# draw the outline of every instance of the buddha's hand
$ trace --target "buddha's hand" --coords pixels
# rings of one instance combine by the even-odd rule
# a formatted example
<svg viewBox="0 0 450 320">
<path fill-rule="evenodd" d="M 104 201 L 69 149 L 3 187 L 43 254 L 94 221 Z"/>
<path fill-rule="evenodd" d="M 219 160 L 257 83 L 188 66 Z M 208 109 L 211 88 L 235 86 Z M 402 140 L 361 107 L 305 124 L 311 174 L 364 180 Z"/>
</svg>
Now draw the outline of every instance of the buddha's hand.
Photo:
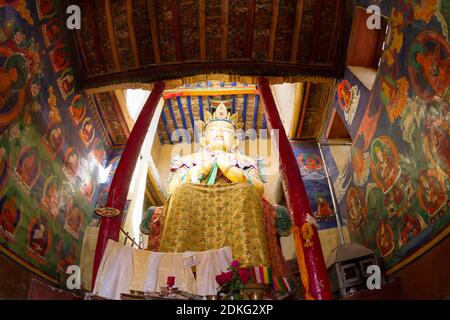
<svg viewBox="0 0 450 320">
<path fill-rule="evenodd" d="M 203 149 L 202 156 L 202 161 L 201 168 L 202 172 L 205 176 L 209 174 L 212 168 L 213 162 L 211 158 L 211 155 L 209 151 L 205 149 Z"/>
<path fill-rule="evenodd" d="M 202 165 L 197 165 L 191 168 L 190 168 L 187 174 L 187 181 L 193 183 L 199 183 L 208 173 L 203 169 Z"/>
<path fill-rule="evenodd" d="M 227 173 L 230 168 L 234 167 L 233 155 L 229 153 L 223 152 L 219 152 L 216 157 L 217 163 L 220 170 L 225 174 Z"/>
</svg>

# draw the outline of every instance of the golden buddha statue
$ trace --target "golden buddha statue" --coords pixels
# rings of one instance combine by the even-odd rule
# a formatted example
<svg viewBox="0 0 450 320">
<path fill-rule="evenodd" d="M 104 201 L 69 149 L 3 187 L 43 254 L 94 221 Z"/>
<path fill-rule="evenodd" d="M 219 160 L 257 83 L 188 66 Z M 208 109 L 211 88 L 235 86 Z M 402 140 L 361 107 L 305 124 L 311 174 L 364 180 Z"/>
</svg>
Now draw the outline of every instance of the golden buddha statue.
<svg viewBox="0 0 450 320">
<path fill-rule="evenodd" d="M 240 125 L 238 122 L 238 114 L 230 115 L 223 103 L 221 103 L 213 114 L 207 111 L 205 113 L 205 122 L 199 121 L 201 130 L 204 132 L 204 136 L 200 138 L 200 143 L 202 147 L 201 151 L 181 158 L 175 157 L 172 161 L 172 165 L 171 169 L 172 173 L 169 186 L 169 194 L 173 193 L 179 185 L 186 182 L 193 183 L 201 183 L 209 185 L 227 183 L 240 183 L 247 182 L 251 184 L 261 196 L 264 192 L 264 185 L 260 173 L 257 162 L 251 158 L 238 152 L 238 146 L 239 140 L 235 135 L 235 131 Z"/>
<path fill-rule="evenodd" d="M 239 152 L 238 148 L 239 140 L 235 134 L 240 125 L 237 114 L 230 114 L 224 104 L 220 103 L 213 114 L 205 112 L 204 122 L 201 121 L 199 126 L 202 132 L 200 140 L 201 149 L 197 152 L 183 157 L 176 156 L 172 158 L 171 173 L 169 180 L 169 197 L 164 207 L 150 207 L 141 226 L 142 232 L 149 235 L 148 249 L 153 251 L 168 252 L 202 251 L 230 247 L 235 260 L 239 260 L 242 266 L 264 266 L 271 267 L 274 274 L 280 275 L 289 273 L 278 243 L 278 235 L 287 236 L 278 230 L 289 218 L 289 212 L 280 213 L 281 206 L 272 206 L 264 196 L 264 183 L 258 161 Z"/>
</svg>

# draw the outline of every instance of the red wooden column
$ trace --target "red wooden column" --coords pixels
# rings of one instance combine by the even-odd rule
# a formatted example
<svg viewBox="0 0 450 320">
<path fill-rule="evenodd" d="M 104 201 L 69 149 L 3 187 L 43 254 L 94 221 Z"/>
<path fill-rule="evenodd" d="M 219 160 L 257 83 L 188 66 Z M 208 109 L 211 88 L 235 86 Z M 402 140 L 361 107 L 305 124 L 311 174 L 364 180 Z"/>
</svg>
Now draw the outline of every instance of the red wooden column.
<svg viewBox="0 0 450 320">
<path fill-rule="evenodd" d="M 156 82 L 149 97 L 143 107 L 131 132 L 123 152 L 111 183 L 105 207 L 117 209 L 120 214 L 114 217 L 102 217 L 101 219 L 93 266 L 92 289 L 94 288 L 96 277 L 107 243 L 109 239 L 118 241 L 122 220 L 122 213 L 124 209 L 130 184 L 136 163 L 153 116 L 159 101 L 162 96 L 165 85 L 163 82 Z"/>
<path fill-rule="evenodd" d="M 312 215 L 309 202 L 294 152 L 290 144 L 281 120 L 267 79 L 263 78 L 259 78 L 257 83 L 260 94 L 262 98 L 265 114 L 269 129 L 279 130 L 279 140 L 273 139 L 272 143 L 275 143 L 275 147 L 279 149 L 280 165 L 280 170 L 288 206 L 294 218 L 294 235 L 296 235 L 296 245 L 301 243 L 301 247 L 296 249 L 302 276 L 302 280 L 306 293 L 306 298 L 324 300 L 331 299 L 331 292 L 326 268 L 320 242 L 316 228 L 307 221 L 307 214 Z"/>
</svg>

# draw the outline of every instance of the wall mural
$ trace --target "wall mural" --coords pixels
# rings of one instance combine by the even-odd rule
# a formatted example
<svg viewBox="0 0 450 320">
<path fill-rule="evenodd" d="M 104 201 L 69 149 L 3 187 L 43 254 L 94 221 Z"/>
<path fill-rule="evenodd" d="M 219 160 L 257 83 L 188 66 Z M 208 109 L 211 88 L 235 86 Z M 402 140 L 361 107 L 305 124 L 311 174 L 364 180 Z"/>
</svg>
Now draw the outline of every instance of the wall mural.
<svg viewBox="0 0 450 320">
<path fill-rule="evenodd" d="M 319 149 L 317 143 L 311 142 L 291 141 L 291 145 L 298 162 L 304 184 L 308 197 L 313 215 L 317 222 L 319 230 L 333 228 L 337 227 L 336 216 L 327 179 L 326 173 Z"/>
<path fill-rule="evenodd" d="M 109 155 L 87 108 L 87 98 L 74 92 L 74 75 L 71 67 L 69 50 L 63 40 L 63 25 L 56 14 L 55 1 L 0 1 L 0 250 L 27 267 L 56 282 L 67 266 L 79 262 L 83 233 L 93 214 L 100 184 L 98 172 L 101 167 L 105 166 Z"/>
<path fill-rule="evenodd" d="M 450 232 L 450 215 L 449 211 L 450 185 L 449 177 L 450 163 L 450 93 L 448 89 L 450 84 L 450 50 L 447 21 L 450 14 L 449 5 L 435 1 L 395 1 L 391 9 L 389 31 L 378 74 L 370 93 L 347 68 L 344 78 L 337 83 L 335 99 L 330 109 L 336 109 L 350 132 L 353 141 L 350 160 L 344 169 L 339 172 L 330 152 L 325 149 L 325 158 L 330 167 L 339 206 L 346 217 L 352 240 L 376 250 L 383 259 L 385 267 L 391 273 L 419 255 L 418 249 L 431 246 Z M 359 99 L 352 122 L 351 117 L 355 92 L 354 87 L 360 88 Z"/>
</svg>

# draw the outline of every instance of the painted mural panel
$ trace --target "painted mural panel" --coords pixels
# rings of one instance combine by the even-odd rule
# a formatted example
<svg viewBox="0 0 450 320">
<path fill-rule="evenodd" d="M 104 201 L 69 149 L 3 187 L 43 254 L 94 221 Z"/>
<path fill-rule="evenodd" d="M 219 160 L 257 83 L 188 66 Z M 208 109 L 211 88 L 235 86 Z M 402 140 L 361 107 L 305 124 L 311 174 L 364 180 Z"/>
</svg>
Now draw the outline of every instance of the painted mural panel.
<svg viewBox="0 0 450 320">
<path fill-rule="evenodd" d="M 314 218 L 315 218 L 318 224 L 318 229 L 320 230 L 337 227 L 335 210 L 333 205 L 330 191 L 324 166 L 318 146 L 315 142 L 310 142 L 290 141 L 299 166 Z"/>
<path fill-rule="evenodd" d="M 358 78 L 347 68 L 344 70 L 344 78 L 339 81 L 337 85 L 333 104 L 337 106 L 336 111 L 344 122 L 352 139 L 354 139 L 363 118 L 363 114 L 357 110 L 365 108 L 364 102 L 366 104 L 370 96 L 370 92 Z"/>
<path fill-rule="evenodd" d="M 0 250 L 27 267 L 57 282 L 68 265 L 78 263 L 84 231 L 92 216 L 99 189 L 99 169 L 106 165 L 107 155 L 103 142 L 99 138 L 87 106 L 86 96 L 75 94 L 74 75 L 71 67 L 69 50 L 64 43 L 63 28 L 53 1 L 0 1 Z"/>
<path fill-rule="evenodd" d="M 354 117 L 362 119 L 356 129 L 348 121 L 344 122 L 352 134 L 353 142 L 350 160 L 345 168 L 339 173 L 334 165 L 331 171 L 336 195 L 341 211 L 345 212 L 352 240 L 376 250 L 383 259 L 386 269 L 392 272 L 416 257 L 448 234 L 450 229 L 449 199 L 450 195 L 449 171 L 450 167 L 450 110 L 449 106 L 450 96 L 450 50 L 447 21 L 450 13 L 444 2 L 430 1 L 395 1 L 392 6 L 388 35 L 377 77 L 369 96 L 360 96 L 359 106 Z M 347 80 L 351 85 L 355 78 L 348 69 L 345 78 L 339 81 L 336 90 Z M 336 107 L 340 116 L 346 120 L 338 100 L 334 100 L 331 110 Z M 329 165 L 333 166 L 332 154 L 327 152 L 325 157 Z"/>
</svg>

